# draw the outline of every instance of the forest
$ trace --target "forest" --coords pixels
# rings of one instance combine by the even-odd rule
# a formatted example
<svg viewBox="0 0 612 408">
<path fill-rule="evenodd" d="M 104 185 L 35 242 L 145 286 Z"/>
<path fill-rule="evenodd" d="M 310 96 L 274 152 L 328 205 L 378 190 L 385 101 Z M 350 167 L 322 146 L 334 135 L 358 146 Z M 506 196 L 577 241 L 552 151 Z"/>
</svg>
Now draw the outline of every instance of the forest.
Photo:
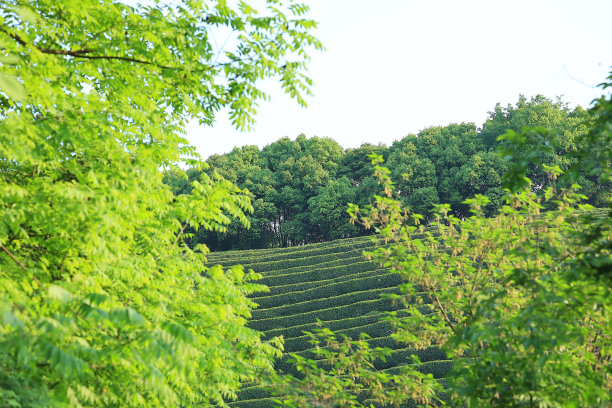
<svg viewBox="0 0 612 408">
<path fill-rule="evenodd" d="M 539 159 L 541 164 L 559 167 L 564 172 L 576 164 L 576 159 L 567 154 L 581 148 L 579 140 L 588 130 L 589 112 L 579 107 L 571 109 L 560 100 L 554 102 L 542 96 L 529 98 L 521 97 L 516 104 L 503 107 L 497 104 L 481 127 L 468 123 L 429 127 L 395 142 L 390 146 L 365 144 L 358 148 L 345 150 L 331 138 L 297 136 L 294 141 L 286 137 L 260 149 L 256 146 L 243 146 L 223 155 L 213 155 L 205 161 L 210 167 L 203 171 L 212 177 L 215 172 L 249 193 L 254 211 L 246 216 L 251 226 L 247 230 L 237 219 L 222 233 L 204 230 L 194 231 L 188 241 L 191 246 L 202 242 L 212 250 L 255 249 L 292 246 L 358 236 L 371 233 L 351 223 L 347 211 L 347 202 L 365 206 L 381 190 L 368 155 L 374 153 L 383 156 L 402 203 L 413 211 L 431 220 L 434 205 L 448 203 L 456 217 L 469 216 L 469 207 L 464 201 L 479 193 L 491 199 L 484 211 L 488 215 L 493 214 L 503 201 L 504 192 L 502 178 L 509 168 L 508 160 L 497 153 L 501 142 L 496 139 L 509 129 L 519 132 L 525 127 L 544 126 L 551 130 L 550 147 Z M 581 174 L 579 182 L 590 204 L 600 208 L 610 200 L 611 184 L 597 182 L 598 175 Z M 166 173 L 164 180 L 177 195 L 191 192 L 190 182 L 199 179 L 201 171 L 189 168 L 187 180 L 179 174 Z M 533 165 L 529 176 L 536 185 L 543 186 L 546 180 L 545 172 Z"/>
<path fill-rule="evenodd" d="M 0 407 L 417 407 L 612 407 L 612 74 L 602 80 L 600 96 L 584 109 L 542 97 L 520 98 L 515 105 L 495 107 L 481 127 L 468 123 L 428 127 L 391 144 L 345 150 L 330 138 L 283 138 L 261 149 L 250 145 L 204 160 L 184 136 L 189 122 L 212 126 L 220 112 L 226 111 L 237 129 L 249 129 L 260 105 L 268 99 L 261 82 L 272 79 L 300 106 L 314 88 L 308 70 L 311 53 L 325 50 L 305 3 L 274 0 L 259 2 L 208 0 L 134 2 L 107 0 L 0 0 Z M 215 46 L 214 32 L 235 33 L 221 53 Z"/>
</svg>

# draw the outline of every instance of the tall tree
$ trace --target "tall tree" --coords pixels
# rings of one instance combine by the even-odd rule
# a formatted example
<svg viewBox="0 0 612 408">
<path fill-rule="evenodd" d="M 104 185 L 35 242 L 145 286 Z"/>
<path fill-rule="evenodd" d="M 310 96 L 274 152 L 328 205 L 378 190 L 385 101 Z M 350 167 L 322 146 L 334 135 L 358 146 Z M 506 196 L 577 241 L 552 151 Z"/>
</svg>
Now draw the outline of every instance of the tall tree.
<svg viewBox="0 0 612 408">
<path fill-rule="evenodd" d="M 381 144 L 377 145 L 373 145 L 368 143 L 364 143 L 358 148 L 350 148 L 346 150 L 339 163 L 338 176 L 339 178 L 345 176 L 357 186 L 361 185 L 363 180 L 369 177 L 372 177 L 373 169 L 368 155 L 375 153 L 379 155 L 387 156 L 387 147 Z"/>
<path fill-rule="evenodd" d="M 527 99 L 522 95 L 514 106 L 510 105 L 503 109 L 498 103 L 483 125 L 480 134 L 483 141 L 490 149 L 496 149 L 499 144 L 497 140 L 508 128 L 525 136 L 526 140 L 532 147 L 521 152 L 515 150 L 506 152 L 523 161 L 544 164 L 550 167 L 557 166 L 564 171 L 580 165 L 573 153 L 584 148 L 582 136 L 589 132 L 589 113 L 580 107 L 572 109 L 560 99 L 553 101 L 540 95 Z M 583 188 L 583 193 L 589 197 L 589 202 L 594 205 L 599 206 L 605 205 L 610 196 L 608 186 L 603 186 L 597 182 L 597 177 L 583 173 L 577 181 Z M 547 176 L 540 166 L 532 164 L 528 176 L 534 183 L 534 188 L 541 190 L 547 180 Z M 545 128 L 548 136 L 542 139 L 541 132 L 522 132 L 524 128 L 537 128 Z M 546 143 L 546 148 L 542 149 L 542 143 Z M 512 145 L 503 142 L 511 149 Z"/>
<path fill-rule="evenodd" d="M 453 210 L 460 214 L 466 210 L 461 203 L 467 196 L 457 189 L 455 178 L 460 169 L 474 153 L 482 150 L 483 146 L 477 132 L 475 125 L 471 123 L 462 124 L 452 124 L 442 127 L 430 127 L 422 130 L 416 135 L 410 135 L 396 142 L 389 148 L 388 159 L 392 180 L 397 184 L 399 193 L 404 203 L 408 205 L 416 211 L 425 215 L 431 214 L 432 206 L 442 201 L 451 204 Z"/>
<path fill-rule="evenodd" d="M 276 244 L 276 236 L 270 221 L 276 218 L 277 210 L 271 199 L 276 190 L 276 184 L 272 173 L 267 167 L 258 146 L 243 146 L 223 155 L 213 155 L 206 160 L 211 168 L 205 170 L 210 176 L 217 172 L 243 189 L 247 190 L 249 195 L 253 200 L 253 212 L 246 215 L 250 225 L 248 229 L 235 219 L 225 232 L 201 230 L 195 232 L 189 243 L 193 247 L 198 243 L 206 243 L 211 250 L 246 249 L 251 248 L 266 248 Z"/>
<path fill-rule="evenodd" d="M 490 200 L 484 210 L 487 215 L 490 215 L 500 208 L 503 203 L 503 197 L 505 193 L 502 182 L 502 178 L 509 168 L 509 161 L 505 159 L 495 152 L 491 151 L 480 151 L 471 156 L 455 175 L 454 180 L 454 186 L 464 198 L 472 197 L 478 194 L 487 196 Z"/>
<path fill-rule="evenodd" d="M 262 149 L 262 155 L 268 163 L 268 167 L 274 175 L 276 190 L 271 196 L 271 201 L 278 210 L 278 218 L 272 222 L 278 229 L 278 235 L 281 246 L 300 244 L 309 242 L 312 236 L 317 234 L 310 223 L 308 200 L 318 194 L 319 189 L 323 187 L 336 176 L 339 159 L 343 153 L 341 146 L 331 139 L 314 137 L 309 139 L 303 135 L 299 135 L 294 142 L 288 138 L 284 138 Z"/>
<path fill-rule="evenodd" d="M 325 186 L 321 188 L 316 196 L 310 198 L 308 201 L 310 220 L 314 236 L 318 235 L 318 237 L 321 241 L 325 241 L 356 236 L 359 232 L 358 228 L 351 223 L 347 211 L 347 203 L 354 203 L 356 200 L 356 193 L 357 189 L 353 186 L 349 179 L 344 176 L 338 179 L 332 180 Z"/>
<path fill-rule="evenodd" d="M 191 193 L 173 197 L 171 187 L 162 183 L 162 167 L 188 178 L 177 165 L 194 151 L 181 136 L 187 119 L 210 124 L 219 108 L 228 107 L 234 124 L 242 129 L 251 125 L 257 101 L 265 97 L 257 82 L 258 78 L 278 77 L 281 86 L 301 103 L 311 81 L 303 75 L 309 47 L 320 48 L 319 42 L 308 32 L 317 24 L 303 16 L 309 8 L 292 2 L 283 6 L 272 0 L 265 2 L 259 13 L 244 1 L 231 6 L 225 1 L 148 2 L 147 6 L 132 7 L 123 2 L 102 0 L 6 0 L 0 4 L 0 379 L 0 406 L 199 406 L 218 403 L 233 395 L 240 382 L 254 378 L 258 369 L 268 367 L 279 350 L 244 325 L 253 303 L 245 297 L 256 287 L 249 283 L 253 276 L 238 269 L 205 268 L 205 247 L 186 248 L 186 228 L 224 230 L 233 217 L 248 225 L 244 212 L 251 209 L 249 197 L 228 181 L 202 173 L 188 179 L 189 185 L 172 176 L 172 190 Z M 237 39 L 220 55 L 211 43 L 215 30 L 233 30 Z M 185 162 L 199 169 L 206 166 L 195 158 Z"/>
</svg>

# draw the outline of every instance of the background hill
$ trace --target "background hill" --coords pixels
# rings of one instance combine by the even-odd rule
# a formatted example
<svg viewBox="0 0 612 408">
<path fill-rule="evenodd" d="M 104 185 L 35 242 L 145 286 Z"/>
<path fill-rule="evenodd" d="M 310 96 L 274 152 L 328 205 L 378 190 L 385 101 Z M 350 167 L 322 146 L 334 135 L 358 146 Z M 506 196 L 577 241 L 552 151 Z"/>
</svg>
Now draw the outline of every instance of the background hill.
<svg viewBox="0 0 612 408">
<path fill-rule="evenodd" d="M 486 209 L 489 216 L 501 205 L 503 193 L 502 176 L 508 169 L 508 160 L 495 152 L 501 143 L 495 139 L 509 129 L 519 132 L 524 127 L 546 126 L 552 130 L 552 149 L 537 159 L 548 166 L 556 166 L 565 171 L 577 162 L 567 154 L 579 147 L 575 141 L 587 131 L 588 113 L 579 107 L 571 109 L 564 103 L 537 96 L 530 99 L 521 97 L 513 107 L 496 105 L 480 128 L 473 123 L 454 123 L 444 126 L 432 126 L 393 142 L 391 146 L 365 144 L 358 148 L 346 150 L 331 138 L 298 136 L 294 141 L 285 137 L 261 149 L 256 146 L 236 147 L 231 153 L 210 156 L 207 161 L 210 167 L 205 172 L 212 177 L 215 171 L 242 189 L 247 189 L 251 197 L 254 211 L 248 215 L 250 230 L 234 220 L 226 232 L 199 230 L 185 231 L 194 234 L 186 241 L 191 247 L 204 242 L 211 250 L 250 249 L 291 246 L 366 235 L 367 231 L 350 223 L 346 208 L 348 202 L 366 206 L 374 195 L 381 192 L 368 156 L 373 152 L 384 157 L 403 204 L 430 219 L 434 204 L 449 203 L 455 216 L 468 216 L 468 206 L 462 202 L 479 193 L 492 199 Z M 610 196 L 610 185 L 601 185 L 594 176 L 583 175 L 578 182 L 594 206 L 603 206 Z M 187 170 L 188 178 L 168 171 L 164 179 L 177 195 L 191 192 L 191 182 L 203 176 L 201 170 Z M 546 173 L 532 165 L 528 175 L 538 186 L 546 182 Z"/>
</svg>

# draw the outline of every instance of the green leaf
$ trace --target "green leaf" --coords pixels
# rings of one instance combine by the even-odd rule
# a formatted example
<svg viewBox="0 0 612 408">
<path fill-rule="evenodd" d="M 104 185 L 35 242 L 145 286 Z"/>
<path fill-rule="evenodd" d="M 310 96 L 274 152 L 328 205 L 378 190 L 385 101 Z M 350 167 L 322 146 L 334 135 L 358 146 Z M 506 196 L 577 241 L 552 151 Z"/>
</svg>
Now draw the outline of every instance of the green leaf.
<svg viewBox="0 0 612 408">
<path fill-rule="evenodd" d="M 14 76 L 4 73 L 0 72 L 0 91 L 4 92 L 8 97 L 17 101 L 22 101 L 25 97 L 25 91 L 23 86 Z"/>
<path fill-rule="evenodd" d="M 112 321 L 119 327 L 126 325 L 133 326 L 143 326 L 145 323 L 145 319 L 135 310 L 129 307 L 124 307 L 122 308 L 116 308 L 110 311 L 109 316 Z"/>
<path fill-rule="evenodd" d="M 195 337 L 190 330 L 179 324 L 175 322 L 167 322 L 162 325 L 163 329 L 172 335 L 176 339 L 189 344 L 194 344 L 195 340 Z"/>
<path fill-rule="evenodd" d="M 19 15 L 22 18 L 31 24 L 36 24 L 37 20 L 37 15 L 31 8 L 24 6 L 18 6 L 14 8 L 15 13 Z"/>
<path fill-rule="evenodd" d="M 48 296 L 50 299 L 59 301 L 63 303 L 69 302 L 75 298 L 70 292 L 63 288 L 59 286 L 55 285 L 51 285 L 48 289 Z"/>
<path fill-rule="evenodd" d="M 19 56 L 15 55 L 10 55 L 6 56 L 0 56 L 0 62 L 1 64 L 12 65 L 18 64 L 20 60 L 21 60 Z"/>
<path fill-rule="evenodd" d="M 2 325 L 4 325 L 12 327 L 15 329 L 19 330 L 23 330 L 24 326 L 23 322 L 8 309 L 2 309 L 1 314 L 1 319 Z"/>
</svg>

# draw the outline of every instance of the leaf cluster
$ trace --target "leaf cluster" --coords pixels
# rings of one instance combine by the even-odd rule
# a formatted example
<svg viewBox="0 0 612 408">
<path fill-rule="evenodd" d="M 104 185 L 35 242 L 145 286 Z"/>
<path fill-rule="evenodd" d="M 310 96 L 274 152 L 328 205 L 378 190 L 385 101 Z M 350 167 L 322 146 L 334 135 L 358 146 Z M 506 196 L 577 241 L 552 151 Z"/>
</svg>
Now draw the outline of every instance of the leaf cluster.
<svg viewBox="0 0 612 408">
<path fill-rule="evenodd" d="M 228 107 L 235 124 L 242 129 L 251 125 L 257 102 L 266 96 L 259 89 L 258 80 L 273 77 L 300 102 L 311 81 L 303 74 L 309 50 L 322 47 L 310 33 L 317 24 L 305 18 L 307 7 L 295 4 L 286 7 L 273 0 L 265 3 L 261 14 L 243 2 L 233 6 L 224 1 L 153 2 L 145 6 L 133 6 L 117 1 L 2 1 L 0 17 L 0 406 L 86 407 L 91 406 L 180 406 L 224 405 L 243 381 L 254 379 L 279 353 L 278 344 L 261 340 L 259 333 L 244 326 L 255 305 L 246 295 L 261 287 L 251 282 L 259 276 L 238 266 L 227 269 L 207 266 L 204 246 L 189 248 L 184 244 L 191 231 L 205 230 L 224 231 L 234 218 L 244 226 L 250 225 L 245 213 L 253 209 L 248 193 L 215 174 L 204 173 L 188 181 L 190 192 L 175 196 L 163 180 L 163 169 L 186 181 L 185 163 L 201 171 L 205 166 L 182 136 L 186 121 L 195 118 L 210 124 L 219 108 Z M 214 36 L 225 30 L 237 38 L 226 49 L 216 49 Z"/>
<path fill-rule="evenodd" d="M 484 210 L 490 198 L 480 195 L 465 201 L 473 214 L 462 220 L 452 215 L 449 205 L 438 205 L 432 226 L 436 233 L 422 230 L 421 216 L 404 207 L 396 197 L 396 187 L 378 155 L 372 155 L 375 174 L 385 193 L 374 197 L 373 204 L 362 209 L 353 204 L 349 210 L 353 220 L 375 229 L 385 245 L 366 255 L 403 276 L 402 294 L 395 298 L 403 302 L 410 316 L 395 319 L 395 339 L 415 347 L 438 344 L 453 358 L 454 368 L 449 377 L 449 391 L 453 404 L 464 406 L 537 406 L 541 407 L 580 406 L 609 406 L 612 386 L 610 373 L 612 334 L 610 323 L 612 307 L 609 277 L 612 212 L 581 203 L 586 199 L 577 184 L 562 188 L 556 181 L 569 179 L 558 166 L 549 166 L 541 161 L 554 144 L 554 137 L 549 130 L 524 128 L 521 134 L 511 130 L 499 138 L 505 143 L 499 150 L 513 159 L 505 177 L 506 189 L 505 203 L 494 217 L 487 217 Z M 591 144 L 606 138 L 609 124 L 600 124 L 577 141 L 583 148 L 574 153 L 578 158 L 591 153 Z M 604 153 L 582 167 L 594 169 L 605 178 L 610 168 L 609 153 Z M 551 180 L 539 195 L 530 177 L 535 167 Z M 425 315 L 417 307 L 423 303 L 432 303 L 435 313 Z M 606 117 L 606 99 L 594 108 L 600 118 Z M 531 139 L 541 140 L 540 149 L 527 142 Z M 415 239 L 415 234 L 423 232 L 427 237 Z"/>
</svg>

